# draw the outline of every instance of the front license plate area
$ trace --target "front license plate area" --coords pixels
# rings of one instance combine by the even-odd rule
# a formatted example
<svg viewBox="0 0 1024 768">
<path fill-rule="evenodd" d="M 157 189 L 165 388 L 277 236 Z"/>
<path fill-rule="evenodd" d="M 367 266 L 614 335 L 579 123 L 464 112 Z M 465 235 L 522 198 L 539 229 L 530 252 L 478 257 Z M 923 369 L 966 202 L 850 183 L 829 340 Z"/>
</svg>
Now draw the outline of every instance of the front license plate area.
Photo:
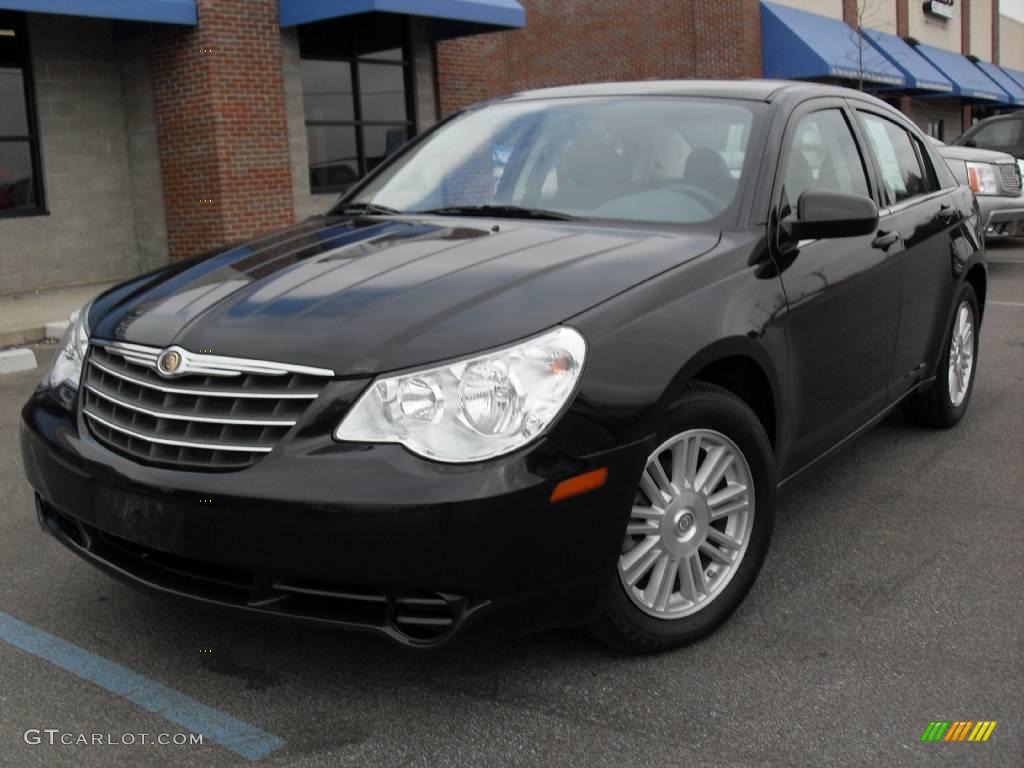
<svg viewBox="0 0 1024 768">
<path fill-rule="evenodd" d="M 113 490 L 102 486 L 96 488 L 94 495 L 95 526 L 106 532 L 137 544 L 163 551 L 173 552 L 179 550 L 184 541 L 184 518 L 175 505 L 154 497 Z"/>
</svg>

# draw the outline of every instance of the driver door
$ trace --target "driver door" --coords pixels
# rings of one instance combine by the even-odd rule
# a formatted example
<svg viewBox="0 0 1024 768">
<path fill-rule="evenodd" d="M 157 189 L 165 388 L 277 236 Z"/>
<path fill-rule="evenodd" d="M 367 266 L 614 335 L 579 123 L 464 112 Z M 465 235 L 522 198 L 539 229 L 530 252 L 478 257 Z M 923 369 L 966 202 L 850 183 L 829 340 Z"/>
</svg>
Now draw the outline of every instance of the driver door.
<svg viewBox="0 0 1024 768">
<path fill-rule="evenodd" d="M 776 225 L 773 237 L 775 258 L 788 301 L 788 313 L 785 320 L 790 387 L 788 424 L 790 455 L 782 459 L 784 476 L 804 466 L 860 427 L 883 409 L 887 401 L 887 386 L 896 340 L 900 294 L 899 253 L 903 246 L 897 233 L 879 232 L 867 235 L 786 243 Z M 864 195 L 879 200 L 857 125 L 844 102 L 837 99 L 808 101 L 790 116 L 774 188 L 776 222 L 795 212 L 800 195 L 809 190 L 830 191 Z"/>
</svg>

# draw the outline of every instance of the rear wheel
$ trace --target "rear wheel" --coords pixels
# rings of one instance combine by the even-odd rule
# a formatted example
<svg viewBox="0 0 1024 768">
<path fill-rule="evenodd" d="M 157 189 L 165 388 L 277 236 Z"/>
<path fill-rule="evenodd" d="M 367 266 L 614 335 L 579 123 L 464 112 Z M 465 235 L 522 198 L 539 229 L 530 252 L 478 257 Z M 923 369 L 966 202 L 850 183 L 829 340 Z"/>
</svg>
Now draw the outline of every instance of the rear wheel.
<svg viewBox="0 0 1024 768">
<path fill-rule="evenodd" d="M 770 443 L 757 417 L 743 402 L 719 386 L 693 384 L 668 415 L 660 444 L 649 457 L 638 484 L 615 575 L 606 598 L 604 612 L 593 629 L 602 640 L 619 649 L 635 653 L 657 652 L 692 642 L 709 634 L 735 610 L 750 588 L 763 562 L 772 530 L 775 483 Z"/>
<path fill-rule="evenodd" d="M 935 382 L 928 390 L 911 395 L 905 402 L 904 413 L 910 421 L 924 426 L 947 428 L 954 426 L 961 420 L 967 409 L 973 389 L 978 357 L 978 339 L 977 326 L 979 311 L 977 300 L 973 287 L 968 284 L 963 287 L 959 296 L 951 327 L 948 332 Z"/>
</svg>

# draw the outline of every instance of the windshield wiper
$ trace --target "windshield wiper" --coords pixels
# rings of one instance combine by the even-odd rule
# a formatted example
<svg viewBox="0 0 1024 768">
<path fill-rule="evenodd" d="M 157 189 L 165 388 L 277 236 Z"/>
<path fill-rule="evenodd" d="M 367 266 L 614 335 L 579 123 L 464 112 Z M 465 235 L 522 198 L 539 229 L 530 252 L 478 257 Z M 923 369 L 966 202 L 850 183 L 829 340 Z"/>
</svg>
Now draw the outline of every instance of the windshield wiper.
<svg viewBox="0 0 1024 768">
<path fill-rule="evenodd" d="M 348 203 L 333 212 L 341 215 L 367 213 L 374 215 L 393 215 L 402 214 L 403 212 L 397 209 L 375 203 L 365 202 Z"/>
<path fill-rule="evenodd" d="M 476 206 L 457 206 L 443 207 L 420 212 L 424 214 L 459 216 L 482 216 L 506 218 L 516 218 L 569 221 L 578 220 L 578 217 L 554 211 L 536 208 L 531 208 L 512 205 L 480 205 Z"/>
</svg>

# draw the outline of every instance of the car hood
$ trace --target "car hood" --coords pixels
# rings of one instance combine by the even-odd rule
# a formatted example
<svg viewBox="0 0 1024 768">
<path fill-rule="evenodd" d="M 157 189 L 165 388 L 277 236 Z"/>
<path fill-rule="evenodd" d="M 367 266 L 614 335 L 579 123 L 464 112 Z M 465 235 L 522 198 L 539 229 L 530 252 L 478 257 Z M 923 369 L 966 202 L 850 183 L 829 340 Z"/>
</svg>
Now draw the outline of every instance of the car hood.
<svg viewBox="0 0 1024 768">
<path fill-rule="evenodd" d="M 91 315 L 93 337 L 161 347 L 176 344 L 188 350 L 330 368 L 340 375 L 363 375 L 428 363 L 501 345 L 551 327 L 639 283 L 712 249 L 720 236 L 714 231 L 672 232 L 587 226 L 575 223 L 439 218 L 341 218 L 321 217 L 206 258 L 176 264 L 112 289 L 95 301 Z"/>
<path fill-rule="evenodd" d="M 935 148 L 944 159 L 978 162 L 996 163 L 1010 163 L 1016 161 L 1010 154 L 994 151 L 963 146 L 947 145 Z"/>
</svg>

